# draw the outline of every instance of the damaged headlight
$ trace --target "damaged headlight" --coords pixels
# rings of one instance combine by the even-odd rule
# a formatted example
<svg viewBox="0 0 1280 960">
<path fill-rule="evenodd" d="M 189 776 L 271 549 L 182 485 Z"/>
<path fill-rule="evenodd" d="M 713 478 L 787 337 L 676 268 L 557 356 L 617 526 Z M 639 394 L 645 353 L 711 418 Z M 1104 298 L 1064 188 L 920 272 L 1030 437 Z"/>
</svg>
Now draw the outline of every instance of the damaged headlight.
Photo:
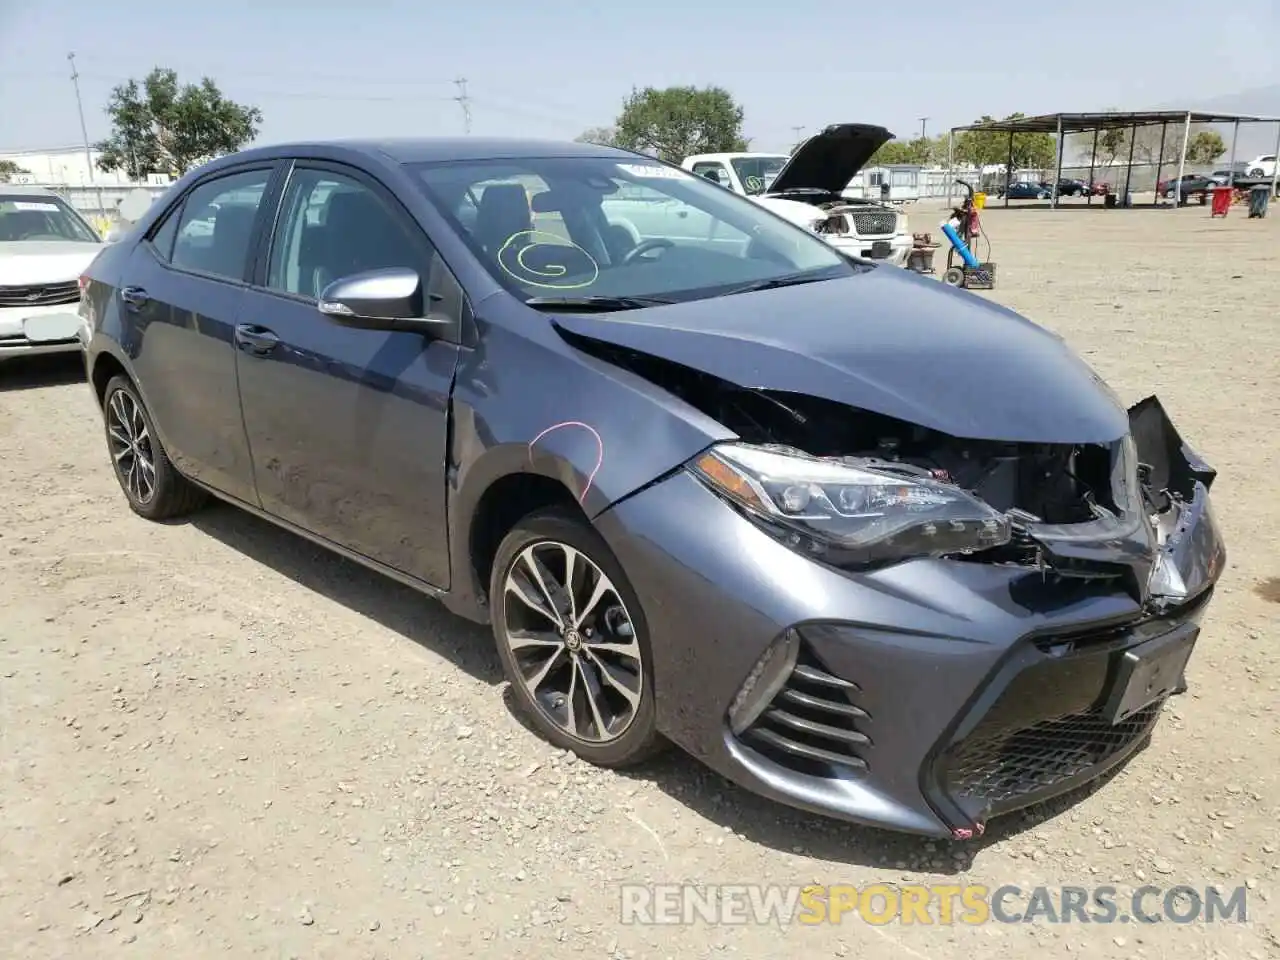
<svg viewBox="0 0 1280 960">
<path fill-rule="evenodd" d="M 787 544 L 837 565 L 865 565 L 984 549 L 1010 542 L 1010 519 L 956 486 L 926 477 L 896 473 L 885 463 L 817 458 L 792 449 L 729 443 L 712 448 L 694 461 L 691 469 L 711 488 L 744 509 L 748 516 Z"/>
</svg>

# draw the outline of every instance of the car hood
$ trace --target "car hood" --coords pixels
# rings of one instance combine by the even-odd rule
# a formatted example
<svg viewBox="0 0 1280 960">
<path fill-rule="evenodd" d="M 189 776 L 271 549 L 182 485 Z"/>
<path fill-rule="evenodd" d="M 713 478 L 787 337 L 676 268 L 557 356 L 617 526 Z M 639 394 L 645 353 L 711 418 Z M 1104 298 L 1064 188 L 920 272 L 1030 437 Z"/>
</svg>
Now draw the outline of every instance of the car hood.
<svg viewBox="0 0 1280 960">
<path fill-rule="evenodd" d="M 555 325 L 572 335 L 628 348 L 710 374 L 741 387 L 775 390 L 819 397 L 896 418 L 960 438 L 1040 443 L 1111 443 L 1128 433 L 1127 413 L 1116 396 L 1060 338 L 1015 313 L 971 294 L 891 268 L 875 267 L 853 277 L 620 313 L 554 316 Z"/>
<path fill-rule="evenodd" d="M 10 286 L 65 282 L 77 279 L 105 245 L 100 243 L 63 241 L 20 241 L 16 242 L 0 242 L 0 286 Z"/>
<path fill-rule="evenodd" d="M 750 197 L 753 201 L 777 214 L 792 223 L 810 230 L 814 221 L 824 219 L 826 215 L 823 210 L 815 205 L 768 195 Z"/>
<path fill-rule="evenodd" d="M 821 190 L 830 193 L 840 193 L 881 146 L 893 138 L 893 134 L 883 127 L 864 124 L 834 124 L 805 141 L 795 152 L 767 189 L 771 195 L 794 189 Z"/>
</svg>

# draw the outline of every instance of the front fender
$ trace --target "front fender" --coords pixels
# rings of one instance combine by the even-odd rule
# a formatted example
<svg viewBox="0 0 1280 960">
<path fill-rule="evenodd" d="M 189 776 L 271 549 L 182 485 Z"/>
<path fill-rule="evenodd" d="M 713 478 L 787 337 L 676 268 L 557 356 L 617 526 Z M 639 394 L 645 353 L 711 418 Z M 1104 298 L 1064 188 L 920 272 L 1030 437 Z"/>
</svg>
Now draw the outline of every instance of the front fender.
<svg viewBox="0 0 1280 960">
<path fill-rule="evenodd" d="M 617 502 L 681 465 L 711 444 L 737 436 L 732 431 L 639 376 L 573 349 L 553 334 L 545 339 L 523 337 L 493 325 L 479 338 L 480 348 L 462 357 L 456 375 L 452 401 L 450 457 L 450 539 L 453 573 L 459 612 L 465 613 L 471 599 L 481 595 L 483 585 L 476 583 L 469 554 L 470 529 L 486 490 L 504 477 L 525 473 L 551 478 L 563 485 L 592 519 Z"/>
</svg>

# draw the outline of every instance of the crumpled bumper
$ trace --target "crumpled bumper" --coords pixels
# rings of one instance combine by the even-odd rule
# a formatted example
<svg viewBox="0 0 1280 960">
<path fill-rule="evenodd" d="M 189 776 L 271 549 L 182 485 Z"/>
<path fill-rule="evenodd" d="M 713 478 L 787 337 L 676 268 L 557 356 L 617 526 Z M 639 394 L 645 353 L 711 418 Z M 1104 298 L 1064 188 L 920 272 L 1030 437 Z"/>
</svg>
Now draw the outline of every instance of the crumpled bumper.
<svg viewBox="0 0 1280 960">
<path fill-rule="evenodd" d="M 1184 687 L 1183 671 L 1226 554 L 1207 497 L 1213 473 L 1180 439 L 1154 399 L 1133 410 L 1134 437 L 1160 519 L 1147 527 L 1147 549 L 1119 545 L 1112 576 L 1056 576 L 1051 569 L 947 559 L 910 561 L 858 575 L 817 565 L 759 530 L 688 473 L 678 472 L 606 511 L 596 521 L 641 596 L 652 642 L 659 728 L 673 741 L 739 785 L 789 805 L 850 821 L 935 836 L 969 837 L 983 831 L 987 818 L 1057 795 L 1098 777 L 1143 747 L 1166 698 Z M 754 703 L 747 723 L 729 721 L 746 700 Z"/>
</svg>

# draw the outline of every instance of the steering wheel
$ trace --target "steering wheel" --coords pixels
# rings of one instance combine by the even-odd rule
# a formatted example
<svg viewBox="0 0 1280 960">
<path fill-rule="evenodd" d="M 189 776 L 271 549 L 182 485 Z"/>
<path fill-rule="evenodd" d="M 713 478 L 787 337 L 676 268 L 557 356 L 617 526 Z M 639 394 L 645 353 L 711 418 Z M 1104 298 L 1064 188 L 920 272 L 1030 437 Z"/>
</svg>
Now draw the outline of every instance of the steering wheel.
<svg viewBox="0 0 1280 960">
<path fill-rule="evenodd" d="M 625 254 L 620 261 L 620 265 L 629 265 L 646 253 L 656 250 L 670 248 L 675 246 L 674 242 L 666 238 L 649 238 L 640 242 Z"/>
</svg>

